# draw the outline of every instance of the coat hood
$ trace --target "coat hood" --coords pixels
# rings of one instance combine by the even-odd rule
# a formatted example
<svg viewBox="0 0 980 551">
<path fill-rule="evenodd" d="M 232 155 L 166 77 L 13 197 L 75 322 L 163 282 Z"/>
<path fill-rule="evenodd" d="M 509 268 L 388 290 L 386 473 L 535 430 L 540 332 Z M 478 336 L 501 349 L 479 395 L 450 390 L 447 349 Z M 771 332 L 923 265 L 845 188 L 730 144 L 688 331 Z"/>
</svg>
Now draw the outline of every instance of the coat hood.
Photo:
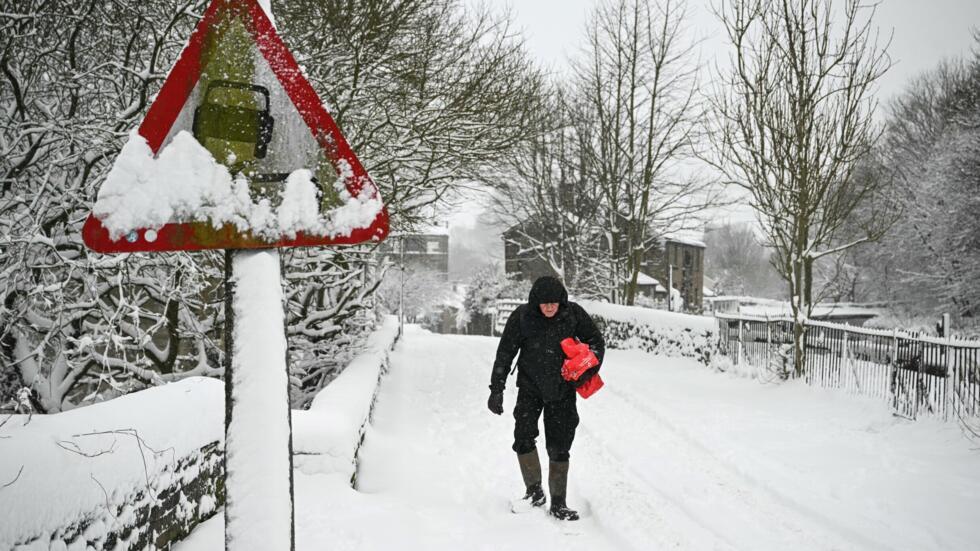
<svg viewBox="0 0 980 551">
<path fill-rule="evenodd" d="M 534 283 L 528 297 L 528 305 L 537 306 L 543 303 L 558 303 L 563 306 L 567 305 L 568 299 L 568 295 L 566 289 L 559 279 L 551 276 L 545 276 L 537 279 Z"/>
</svg>

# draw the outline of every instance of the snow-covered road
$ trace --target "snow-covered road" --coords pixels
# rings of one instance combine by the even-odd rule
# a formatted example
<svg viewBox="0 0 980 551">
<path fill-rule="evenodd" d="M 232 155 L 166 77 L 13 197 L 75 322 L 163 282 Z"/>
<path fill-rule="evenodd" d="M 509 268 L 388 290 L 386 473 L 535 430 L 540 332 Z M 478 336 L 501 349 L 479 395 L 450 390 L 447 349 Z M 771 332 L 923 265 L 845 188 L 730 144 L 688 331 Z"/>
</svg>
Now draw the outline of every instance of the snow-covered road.
<svg viewBox="0 0 980 551">
<path fill-rule="evenodd" d="M 338 477 L 296 473 L 297 549 L 422 549 L 426 550 L 497 549 L 641 550 L 682 549 L 806 550 L 975 549 L 980 545 L 980 455 L 953 425 L 926 420 L 912 423 L 892 417 L 887 407 L 877 402 L 794 384 L 770 386 L 710 371 L 692 361 L 659 357 L 636 351 L 609 351 L 603 373 L 607 386 L 591 400 L 578 402 L 581 424 L 572 453 L 568 503 L 582 512 L 581 522 L 561 524 L 538 511 L 523 515 L 510 514 L 508 500 L 523 491 L 511 443 L 512 417 L 491 415 L 485 407 L 489 374 L 497 338 L 433 335 L 411 326 L 394 352 L 361 453 L 356 492 Z M 179 550 L 221 549 L 221 521 L 206 522 Z M 509 380 L 504 408 L 511 410 L 516 394 L 513 377 Z"/>
</svg>

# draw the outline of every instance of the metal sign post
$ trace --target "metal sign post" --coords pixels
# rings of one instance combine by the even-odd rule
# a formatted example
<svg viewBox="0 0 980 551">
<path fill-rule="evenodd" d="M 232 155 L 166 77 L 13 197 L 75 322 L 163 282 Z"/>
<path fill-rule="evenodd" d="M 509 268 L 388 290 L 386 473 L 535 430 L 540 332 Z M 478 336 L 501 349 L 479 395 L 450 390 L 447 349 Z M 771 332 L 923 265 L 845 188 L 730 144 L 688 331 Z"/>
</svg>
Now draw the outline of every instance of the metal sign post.
<svg viewBox="0 0 980 551">
<path fill-rule="evenodd" d="M 275 551 L 294 551 L 295 543 L 291 416 L 279 253 L 274 248 L 256 251 L 225 251 L 225 491 L 225 546 L 227 550 L 256 549 Z"/>
</svg>

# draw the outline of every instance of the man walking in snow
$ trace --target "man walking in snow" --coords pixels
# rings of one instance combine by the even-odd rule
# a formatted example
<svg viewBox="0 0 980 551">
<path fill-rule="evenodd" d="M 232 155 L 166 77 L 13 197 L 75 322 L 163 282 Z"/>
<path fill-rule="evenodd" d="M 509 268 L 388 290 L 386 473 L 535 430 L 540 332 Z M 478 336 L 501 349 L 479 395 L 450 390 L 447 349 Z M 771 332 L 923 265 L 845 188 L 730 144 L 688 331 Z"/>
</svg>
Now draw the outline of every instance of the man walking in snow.
<svg viewBox="0 0 980 551">
<path fill-rule="evenodd" d="M 551 501 L 551 514 L 560 520 L 578 520 L 578 513 L 565 505 L 570 450 L 579 420 L 576 407 L 576 386 L 583 385 L 598 372 L 604 353 L 604 341 L 590 316 L 580 305 L 568 301 L 567 291 L 558 279 L 550 276 L 537 279 L 532 286 L 527 303 L 520 306 L 510 315 L 499 343 L 492 372 L 488 408 L 497 416 L 503 413 L 503 391 L 514 358 L 520 352 L 517 362 L 517 378 L 518 394 L 514 411 L 515 424 L 513 449 L 516 453 L 526 490 L 520 504 L 524 508 L 544 505 L 546 500 L 542 487 L 541 468 L 535 442 L 539 434 L 538 422 L 543 411 L 546 449 L 550 460 L 548 478 Z M 588 345 L 600 363 L 587 371 L 574 382 L 566 381 L 560 374 L 565 357 L 560 342 L 570 336 Z"/>
</svg>

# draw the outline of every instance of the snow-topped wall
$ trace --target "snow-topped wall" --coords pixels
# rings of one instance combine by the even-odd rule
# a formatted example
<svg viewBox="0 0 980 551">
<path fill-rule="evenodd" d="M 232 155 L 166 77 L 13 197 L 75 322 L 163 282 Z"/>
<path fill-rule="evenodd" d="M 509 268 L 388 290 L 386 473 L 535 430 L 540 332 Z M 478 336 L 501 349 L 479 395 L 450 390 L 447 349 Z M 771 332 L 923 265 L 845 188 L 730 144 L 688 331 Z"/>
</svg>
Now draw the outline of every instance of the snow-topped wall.
<svg viewBox="0 0 980 551">
<path fill-rule="evenodd" d="M 135 549 L 166 548 L 170 542 L 183 537 L 198 523 L 214 514 L 224 501 L 222 454 L 224 390 L 221 380 L 197 377 L 123 396 L 106 402 L 53 415 L 19 415 L 0 418 L 0 525 L 0 549 L 32 550 L 37 549 Z"/>
<path fill-rule="evenodd" d="M 380 382 L 389 369 L 389 353 L 394 346 L 398 335 L 398 319 L 393 316 L 387 316 L 381 327 L 369 337 L 364 351 L 351 362 L 340 375 L 316 395 L 307 411 L 293 411 L 293 434 L 294 466 L 306 474 L 341 474 L 354 485 L 357 471 L 357 455 L 372 413 Z"/>
<path fill-rule="evenodd" d="M 713 317 L 684 314 L 633 306 L 627 306 L 591 301 L 578 301 L 594 319 L 602 332 L 608 347 L 620 349 L 637 349 L 665 356 L 692 358 L 708 366 L 717 342 L 717 322 Z"/>
<path fill-rule="evenodd" d="M 200 522 L 215 514 L 224 503 L 223 450 L 224 424 L 224 384 L 221 380 L 197 377 L 123 396 L 103 403 L 53 415 L 18 415 L 0 418 L 0 549 L 20 551 L 58 549 L 163 549 L 184 537 Z M 369 338 L 366 347 L 333 382 L 317 395 L 308 411 L 293 411 L 294 465 L 305 472 L 337 473 L 354 483 L 358 454 L 382 378 L 389 368 L 388 355 L 398 336 L 398 320 L 390 315 Z"/>
</svg>

